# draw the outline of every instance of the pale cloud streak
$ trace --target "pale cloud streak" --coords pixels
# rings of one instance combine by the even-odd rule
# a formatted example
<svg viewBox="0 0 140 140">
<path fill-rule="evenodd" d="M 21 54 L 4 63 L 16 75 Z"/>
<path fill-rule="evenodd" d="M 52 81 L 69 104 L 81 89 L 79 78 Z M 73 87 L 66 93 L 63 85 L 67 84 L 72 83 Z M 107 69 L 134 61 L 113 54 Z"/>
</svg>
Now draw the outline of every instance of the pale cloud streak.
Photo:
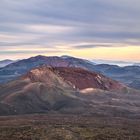
<svg viewBox="0 0 140 140">
<path fill-rule="evenodd" d="M 91 49 L 92 52 L 94 48 L 108 48 L 137 46 L 136 48 L 140 46 L 140 0 L 119 0 L 115 1 L 109 0 L 83 0 L 79 1 L 73 0 L 62 0 L 58 1 L 54 0 L 1 0 L 0 9 L 0 49 L 1 59 L 11 53 L 11 57 L 12 59 L 14 54 L 16 55 L 20 53 L 24 58 L 28 53 L 28 55 L 39 54 L 45 54 L 49 55 L 56 54 L 69 53 L 73 55 L 78 49 L 86 51 L 86 49 Z M 85 55 L 82 52 L 81 56 L 87 57 L 88 55 L 86 52 Z M 43 53 L 43 49 L 46 53 Z"/>
</svg>

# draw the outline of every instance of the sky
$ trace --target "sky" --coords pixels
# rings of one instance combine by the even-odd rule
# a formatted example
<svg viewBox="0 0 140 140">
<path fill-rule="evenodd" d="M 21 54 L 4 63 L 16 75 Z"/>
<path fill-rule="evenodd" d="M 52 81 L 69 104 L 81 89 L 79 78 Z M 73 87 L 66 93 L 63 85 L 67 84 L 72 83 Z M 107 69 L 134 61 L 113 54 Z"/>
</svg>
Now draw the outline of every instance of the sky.
<svg viewBox="0 0 140 140">
<path fill-rule="evenodd" d="M 73 0 L 1 0 L 0 3 L 0 60 L 5 59 L 19 59 L 26 58 L 32 56 L 39 55 L 54 56 L 69 55 L 83 58 L 92 59 L 122 60 L 125 61 L 140 61 L 140 0 Z"/>
</svg>

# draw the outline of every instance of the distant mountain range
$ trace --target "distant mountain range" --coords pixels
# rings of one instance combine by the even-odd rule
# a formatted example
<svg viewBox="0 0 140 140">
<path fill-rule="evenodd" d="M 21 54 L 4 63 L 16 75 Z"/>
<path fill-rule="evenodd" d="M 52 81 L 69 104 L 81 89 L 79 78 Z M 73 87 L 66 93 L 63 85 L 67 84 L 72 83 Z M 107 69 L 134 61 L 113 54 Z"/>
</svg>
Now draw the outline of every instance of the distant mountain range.
<svg viewBox="0 0 140 140">
<path fill-rule="evenodd" d="M 140 104 L 139 99 L 140 101 L 140 91 L 133 90 L 122 84 L 107 77 L 95 72 L 91 72 L 80 68 L 68 67 L 50 67 L 44 65 L 33 69 L 28 72 L 15 80 L 3 85 L 1 85 L 0 90 L 0 115 L 23 114 L 40 113 L 44 113 L 73 114 L 94 115 L 122 117 L 140 117 L 140 109 L 139 111 Z"/>
<path fill-rule="evenodd" d="M 140 63 L 134 63 L 134 65 L 139 66 L 140 66 Z"/>
<path fill-rule="evenodd" d="M 108 60 L 97 59 L 94 59 L 90 61 L 97 64 L 106 64 L 113 65 L 117 65 L 121 67 L 127 66 L 140 65 L 139 63 L 131 62 L 122 61 Z"/>
<path fill-rule="evenodd" d="M 127 85 L 128 86 L 138 89 L 140 89 L 140 66 L 134 66 L 136 65 L 130 66 L 120 67 L 116 65 L 102 64 L 97 64 L 90 61 L 69 56 L 64 56 L 60 57 L 54 56 L 48 57 L 39 55 L 39 56 L 32 57 L 27 59 L 20 60 L 18 61 L 5 66 L 6 67 L 0 68 L 0 83 L 5 83 L 11 80 L 13 80 L 20 76 L 24 74 L 33 68 L 46 64 L 47 66 L 58 67 L 77 67 L 91 71 L 95 71 L 102 74 L 107 76 L 113 79 L 121 82 Z"/>
<path fill-rule="evenodd" d="M 5 66 L 10 64 L 14 62 L 15 62 L 15 61 L 7 59 L 5 60 L 0 61 L 0 67 L 5 67 Z"/>
<path fill-rule="evenodd" d="M 139 80 L 140 82 L 140 66 L 130 66 L 120 67 L 116 65 L 100 64 L 101 65 L 96 65 L 94 70 L 100 72 L 105 75 L 123 83 L 131 87 L 138 89 L 140 89 L 140 84 L 138 87 L 138 83 L 140 83 Z M 137 80 L 137 84 L 136 82 Z"/>
<path fill-rule="evenodd" d="M 42 56 L 38 55 L 40 56 L 33 57 L 26 59 L 21 60 L 14 63 L 8 65 L 2 68 L 0 68 L 0 83 L 3 83 L 12 80 L 21 75 L 24 74 L 33 68 L 46 64 L 47 66 L 58 67 L 79 67 L 85 69 L 93 70 L 93 65 L 90 61 L 82 59 L 72 57 L 68 57 L 64 56 L 60 57 L 55 56 L 51 57 Z"/>
</svg>

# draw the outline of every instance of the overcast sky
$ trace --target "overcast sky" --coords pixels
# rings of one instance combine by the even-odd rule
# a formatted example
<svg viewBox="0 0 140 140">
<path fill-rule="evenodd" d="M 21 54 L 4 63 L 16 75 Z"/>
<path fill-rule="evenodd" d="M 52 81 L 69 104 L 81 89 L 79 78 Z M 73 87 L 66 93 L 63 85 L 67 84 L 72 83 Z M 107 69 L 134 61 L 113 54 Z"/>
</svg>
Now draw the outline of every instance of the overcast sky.
<svg viewBox="0 0 140 140">
<path fill-rule="evenodd" d="M 0 3 L 0 59 L 10 58 L 11 59 L 15 59 L 28 57 L 39 54 L 46 55 L 64 55 L 64 54 L 93 59 L 95 58 L 104 59 L 125 60 L 140 61 L 140 0 L 1 0 Z"/>
</svg>

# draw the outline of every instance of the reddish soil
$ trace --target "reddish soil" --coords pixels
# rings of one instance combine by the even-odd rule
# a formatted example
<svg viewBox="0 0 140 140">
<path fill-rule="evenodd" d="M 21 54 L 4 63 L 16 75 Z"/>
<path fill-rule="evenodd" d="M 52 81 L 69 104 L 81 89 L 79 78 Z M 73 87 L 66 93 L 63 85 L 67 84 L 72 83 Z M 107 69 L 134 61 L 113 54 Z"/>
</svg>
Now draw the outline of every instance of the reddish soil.
<svg viewBox="0 0 140 140">
<path fill-rule="evenodd" d="M 113 80 L 98 73 L 92 72 L 79 68 L 68 68 L 61 67 L 57 68 L 52 69 L 59 74 L 58 75 L 64 79 L 66 81 L 70 83 L 77 88 L 81 90 L 81 89 L 90 88 L 96 88 L 110 91 L 115 90 L 120 90 L 124 88 L 124 85 L 118 82 Z"/>
</svg>

